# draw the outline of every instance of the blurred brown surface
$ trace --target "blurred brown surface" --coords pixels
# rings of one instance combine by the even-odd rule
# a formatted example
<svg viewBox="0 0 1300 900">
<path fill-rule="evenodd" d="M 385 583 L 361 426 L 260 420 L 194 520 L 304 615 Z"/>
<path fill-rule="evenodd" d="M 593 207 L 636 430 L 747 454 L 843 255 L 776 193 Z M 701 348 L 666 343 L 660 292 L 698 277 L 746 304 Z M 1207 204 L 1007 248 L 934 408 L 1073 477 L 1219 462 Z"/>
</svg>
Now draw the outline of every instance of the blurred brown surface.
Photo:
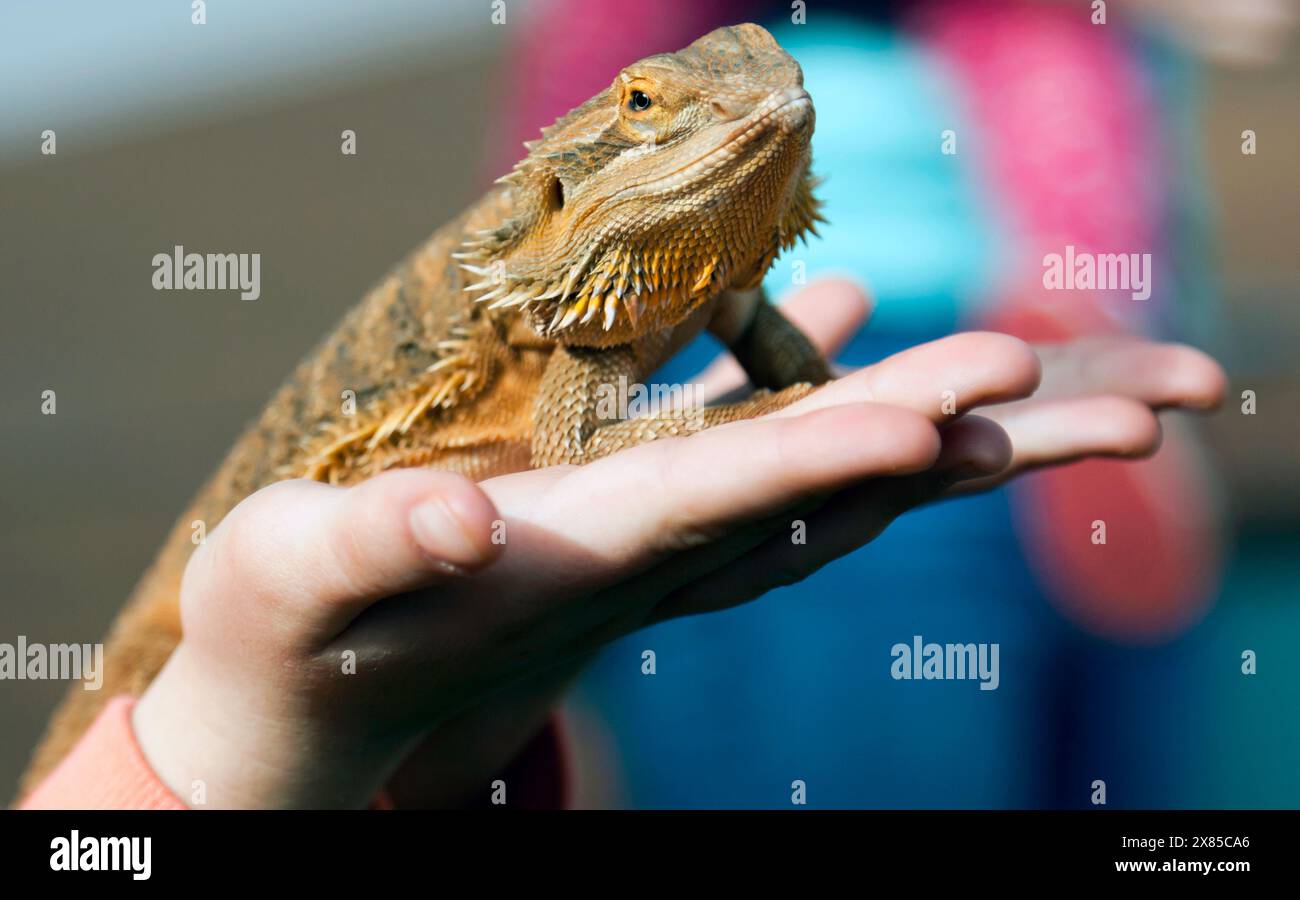
<svg viewBox="0 0 1300 900">
<path fill-rule="evenodd" d="M 1296 482 L 1297 434 L 1296 411 L 1300 409 L 1300 368 L 1295 347 L 1300 333 L 1300 257 L 1296 244 L 1300 229 L 1300 118 L 1294 113 L 1300 92 L 1300 54 L 1293 52 L 1279 66 L 1207 70 L 1203 86 L 1203 149 L 1209 182 L 1207 188 L 1215 206 L 1215 256 L 1222 293 L 1219 302 L 1226 332 L 1213 348 L 1229 369 L 1232 386 L 1223 412 L 1209 420 L 1208 434 L 1236 517 L 1264 527 L 1295 527 L 1300 513 L 1300 486 Z M 1255 390 L 1258 413 L 1242 424 L 1241 392 Z M 1258 153 L 1252 156 L 1240 152 L 1244 129 L 1256 130 Z"/>
<path fill-rule="evenodd" d="M 483 153 L 495 91 L 491 59 L 437 61 L 403 79 L 191 131 L 77 156 L 75 131 L 60 128 L 57 157 L 40 157 L 0 173 L 0 284 L 4 293 L 0 463 L 4 483 L 0 537 L 4 576 L 0 612 L 0 641 L 13 643 L 21 633 L 32 642 L 97 642 L 177 515 L 295 361 L 402 255 L 479 194 L 494 173 L 484 171 Z M 153 291 L 151 258 L 178 243 L 195 252 L 260 252 L 262 297 L 246 303 L 235 292 Z M 64 685 L 58 681 L 2 681 L 0 685 L 0 793 L 7 797 Z M 340 154 L 340 131 L 357 132 L 358 155 Z M 57 391 L 57 415 L 40 415 L 41 393 Z"/>
</svg>

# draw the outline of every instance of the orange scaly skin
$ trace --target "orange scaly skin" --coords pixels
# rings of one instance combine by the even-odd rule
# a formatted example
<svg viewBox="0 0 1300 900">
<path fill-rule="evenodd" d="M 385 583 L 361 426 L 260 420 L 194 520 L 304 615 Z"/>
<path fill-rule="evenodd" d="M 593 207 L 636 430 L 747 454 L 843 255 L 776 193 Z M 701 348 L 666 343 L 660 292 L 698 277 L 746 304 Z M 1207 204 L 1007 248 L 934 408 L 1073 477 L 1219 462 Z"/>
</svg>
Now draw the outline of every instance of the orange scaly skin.
<svg viewBox="0 0 1300 900">
<path fill-rule="evenodd" d="M 21 786 L 25 795 L 65 756 L 111 696 L 142 693 L 180 640 L 179 585 L 190 551 L 193 520 L 213 528 L 238 501 L 275 480 L 303 476 L 348 485 L 393 467 L 425 466 L 455 470 L 477 480 L 534 466 L 584 462 L 662 435 L 681 434 L 778 409 L 830 377 L 826 365 L 803 336 L 762 299 L 757 287 L 778 251 L 788 247 L 818 220 L 809 171 L 813 110 L 798 65 L 757 25 L 717 29 L 678 53 L 649 57 L 621 71 L 610 87 L 544 130 L 525 158 L 476 205 L 442 228 L 384 279 L 294 371 L 178 522 L 107 638 L 103 690 L 72 690 L 52 721 Z M 606 419 L 598 413 L 597 392 L 603 385 L 640 382 L 706 326 L 728 344 L 761 391 L 743 402 L 708 408 L 701 415 Z M 355 414 L 343 414 L 345 391 L 355 394 Z"/>
</svg>

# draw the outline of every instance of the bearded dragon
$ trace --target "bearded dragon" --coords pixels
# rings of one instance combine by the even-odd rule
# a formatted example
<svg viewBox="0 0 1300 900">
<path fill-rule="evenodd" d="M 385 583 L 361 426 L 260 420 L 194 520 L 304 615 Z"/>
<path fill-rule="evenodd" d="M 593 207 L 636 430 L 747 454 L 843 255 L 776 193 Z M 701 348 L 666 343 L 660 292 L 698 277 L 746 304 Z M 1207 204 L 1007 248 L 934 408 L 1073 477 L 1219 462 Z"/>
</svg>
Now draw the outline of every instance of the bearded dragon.
<svg viewBox="0 0 1300 900">
<path fill-rule="evenodd" d="M 273 481 L 299 476 L 347 486 L 391 468 L 421 466 L 453 470 L 477 480 L 530 467 L 586 463 L 632 445 L 767 413 L 800 398 L 830 377 L 827 365 L 803 335 L 761 296 L 759 284 L 775 257 L 820 222 L 809 161 L 814 112 L 799 66 L 763 27 L 748 24 L 714 30 L 677 53 L 650 56 L 620 71 L 609 87 L 543 130 L 525 157 L 480 200 L 408 256 L 304 359 L 237 443 L 176 525 L 107 637 L 104 685 L 97 693 L 74 689 L 56 713 L 21 786 L 27 793 L 67 754 L 110 697 L 143 692 L 180 640 L 179 588 L 197 520 L 210 529 L 243 498 Z M 669 411 L 630 420 L 613 417 L 596 402 L 601 385 L 641 382 L 705 327 L 726 343 L 759 390 L 749 398 L 684 417 Z"/>
</svg>

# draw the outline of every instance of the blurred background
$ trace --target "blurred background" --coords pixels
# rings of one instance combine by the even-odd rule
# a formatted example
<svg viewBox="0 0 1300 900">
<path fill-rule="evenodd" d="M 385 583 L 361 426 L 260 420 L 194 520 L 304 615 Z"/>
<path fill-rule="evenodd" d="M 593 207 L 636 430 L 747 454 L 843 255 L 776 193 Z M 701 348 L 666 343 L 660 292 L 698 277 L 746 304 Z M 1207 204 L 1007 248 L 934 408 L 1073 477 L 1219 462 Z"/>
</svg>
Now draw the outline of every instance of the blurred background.
<svg viewBox="0 0 1300 900">
<path fill-rule="evenodd" d="M 295 361 L 401 256 L 473 199 L 523 152 L 518 142 L 606 85 L 622 65 L 739 20 L 763 23 L 801 63 L 819 114 L 813 164 L 827 179 L 825 238 L 777 263 L 767 285 L 778 299 L 791 288 L 791 259 L 859 278 L 877 298 L 878 315 L 841 357 L 855 365 L 964 327 L 996 327 L 1037 341 L 1124 330 L 1203 346 L 1226 364 L 1233 383 L 1224 409 L 1206 419 L 1169 421 L 1162 453 L 1143 464 L 1089 463 L 907 517 L 867 548 L 742 610 L 661 625 L 608 648 L 567 704 L 576 803 L 593 806 L 788 806 L 791 780 L 807 781 L 810 806 L 1085 807 L 1099 778 L 1113 807 L 1300 807 L 1300 479 L 1298 471 L 1300 222 L 1300 68 L 1287 1 L 1101 3 L 1079 2 L 789 3 L 667 0 L 654 4 L 539 0 L 211 1 L 200 25 L 191 4 L 143 0 L 128 5 L 6 4 L 0 7 L 0 422 L 0 562 L 0 643 L 98 641 L 177 514 Z M 1152 299 L 1042 290 L 1041 257 L 1068 244 L 1101 252 L 1151 252 L 1157 270 Z M 1001 644 L 1001 688 L 983 693 L 968 682 L 893 682 L 888 648 L 913 636 Z M 154 292 L 151 258 L 177 244 L 199 251 L 261 253 L 261 299 L 243 303 L 233 292 Z M 0 680 L 0 784 L 13 785 L 64 684 Z M 717 351 L 701 342 L 663 375 L 684 381 Z M 1104 549 L 1079 537 L 1097 517 L 1111 526 Z M 40 414 L 44 390 L 57 392 L 57 415 Z M 657 652 L 657 675 L 642 675 L 643 650 Z M 356 155 L 340 153 L 342 131 L 356 132 Z M 1245 650 L 1257 654 L 1258 674 L 1242 674 Z M 54 131 L 57 153 L 42 154 L 44 131 Z M 1242 391 L 1254 391 L 1256 412 L 1243 414 Z"/>
</svg>

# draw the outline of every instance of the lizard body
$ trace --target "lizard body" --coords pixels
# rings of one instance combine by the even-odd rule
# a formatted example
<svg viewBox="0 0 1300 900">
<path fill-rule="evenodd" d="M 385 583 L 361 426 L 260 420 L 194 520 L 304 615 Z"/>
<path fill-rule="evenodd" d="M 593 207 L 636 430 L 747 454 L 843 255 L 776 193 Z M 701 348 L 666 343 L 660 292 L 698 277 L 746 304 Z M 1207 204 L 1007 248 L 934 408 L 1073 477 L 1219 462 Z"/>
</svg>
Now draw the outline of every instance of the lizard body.
<svg viewBox="0 0 1300 900">
<path fill-rule="evenodd" d="M 111 696 L 143 693 L 181 638 L 179 590 L 196 519 L 212 529 L 245 496 L 283 477 L 308 477 L 346 486 L 393 467 L 426 466 L 453 470 L 477 480 L 534 466 L 586 462 L 640 442 L 758 415 L 790 403 L 830 377 L 824 360 L 756 289 L 773 259 L 819 220 L 809 170 L 813 110 L 797 63 L 758 25 L 714 30 L 678 53 L 653 56 L 625 68 L 608 88 L 545 129 L 524 159 L 476 204 L 443 227 L 389 274 L 289 376 L 178 522 L 107 637 L 103 689 L 93 693 L 75 687 L 59 709 L 21 784 L 25 795 L 64 757 Z M 642 381 L 704 327 L 725 341 L 761 390 L 747 401 L 707 408 L 696 418 L 667 414 L 620 420 L 599 412 L 595 396 L 600 385 Z M 341 411 L 350 390 L 356 411 Z"/>
</svg>

